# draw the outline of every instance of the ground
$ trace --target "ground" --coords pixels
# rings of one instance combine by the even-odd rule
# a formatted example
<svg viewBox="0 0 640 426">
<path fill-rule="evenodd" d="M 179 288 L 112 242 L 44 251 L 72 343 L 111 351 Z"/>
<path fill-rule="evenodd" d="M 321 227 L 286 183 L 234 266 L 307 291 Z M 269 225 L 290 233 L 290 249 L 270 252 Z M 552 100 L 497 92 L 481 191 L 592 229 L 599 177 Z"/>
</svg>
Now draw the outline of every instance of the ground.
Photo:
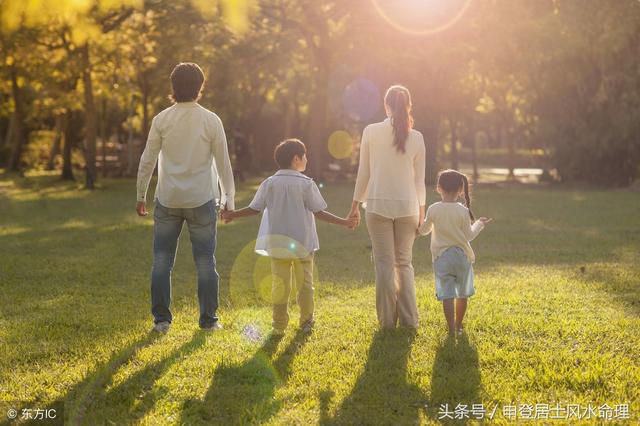
<svg viewBox="0 0 640 426">
<path fill-rule="evenodd" d="M 0 406 L 61 407 L 69 424 L 400 424 L 435 423 L 445 413 L 442 403 L 464 416 L 463 405 L 482 404 L 496 424 L 509 423 L 509 411 L 515 406 L 518 420 L 527 415 L 527 404 L 595 407 L 595 415 L 607 415 L 605 404 L 613 408 L 629 407 L 629 424 L 640 421 L 640 220 L 640 196 L 623 190 L 580 190 L 513 185 L 502 188 L 481 185 L 474 193 L 475 213 L 495 218 L 474 243 L 477 294 L 470 300 L 465 337 L 453 343 L 448 339 L 440 304 L 436 302 L 427 237 L 415 243 L 414 256 L 420 325 L 415 335 L 407 331 L 379 332 L 376 325 L 373 265 L 364 222 L 355 233 L 321 222 L 318 227 L 322 247 L 316 256 L 317 329 L 307 337 L 297 332 L 295 320 L 282 341 L 267 339 L 270 321 L 268 264 L 251 252 L 259 217 L 219 225 L 217 257 L 220 275 L 223 331 L 210 334 L 198 330 L 195 274 L 187 232 L 183 232 L 173 277 L 174 323 L 168 335 L 150 335 L 149 276 L 151 261 L 152 219 L 135 216 L 135 183 L 131 180 L 104 180 L 95 192 L 79 190 L 76 183 L 59 183 L 51 176 L 22 178 L 4 175 L 0 180 Z M 350 203 L 352 184 L 324 184 L 322 190 L 331 211 L 345 215 Z M 247 205 L 257 181 L 241 186 L 236 205 Z M 430 191 L 429 202 L 437 200 Z"/>
</svg>

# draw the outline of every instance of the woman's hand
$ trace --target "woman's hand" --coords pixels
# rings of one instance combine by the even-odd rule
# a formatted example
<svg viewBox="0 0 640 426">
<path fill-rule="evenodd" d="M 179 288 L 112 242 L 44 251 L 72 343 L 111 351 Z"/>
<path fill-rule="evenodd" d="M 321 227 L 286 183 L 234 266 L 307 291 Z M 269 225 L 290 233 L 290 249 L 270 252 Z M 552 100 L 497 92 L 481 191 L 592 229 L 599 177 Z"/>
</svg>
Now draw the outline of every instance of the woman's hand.
<svg viewBox="0 0 640 426">
<path fill-rule="evenodd" d="M 426 215 L 426 206 L 422 205 L 419 208 L 419 218 L 418 225 L 416 229 L 416 235 L 420 235 L 420 234 L 419 230 L 425 219 Z"/>
<path fill-rule="evenodd" d="M 352 220 L 352 227 L 350 227 L 350 229 L 354 229 L 359 225 L 361 218 L 359 206 L 359 202 L 353 200 L 352 204 L 351 209 L 347 217 L 348 219 Z"/>
</svg>

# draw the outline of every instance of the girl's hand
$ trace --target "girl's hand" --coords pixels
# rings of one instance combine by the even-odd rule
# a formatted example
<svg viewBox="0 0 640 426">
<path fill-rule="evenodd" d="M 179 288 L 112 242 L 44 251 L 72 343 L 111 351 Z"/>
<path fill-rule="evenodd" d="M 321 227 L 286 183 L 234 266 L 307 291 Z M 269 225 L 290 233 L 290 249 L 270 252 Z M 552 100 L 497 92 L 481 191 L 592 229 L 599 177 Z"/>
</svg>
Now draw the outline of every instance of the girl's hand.
<svg viewBox="0 0 640 426">
<path fill-rule="evenodd" d="M 483 223 L 484 226 L 492 221 L 492 218 L 480 217 L 478 220 Z"/>
</svg>

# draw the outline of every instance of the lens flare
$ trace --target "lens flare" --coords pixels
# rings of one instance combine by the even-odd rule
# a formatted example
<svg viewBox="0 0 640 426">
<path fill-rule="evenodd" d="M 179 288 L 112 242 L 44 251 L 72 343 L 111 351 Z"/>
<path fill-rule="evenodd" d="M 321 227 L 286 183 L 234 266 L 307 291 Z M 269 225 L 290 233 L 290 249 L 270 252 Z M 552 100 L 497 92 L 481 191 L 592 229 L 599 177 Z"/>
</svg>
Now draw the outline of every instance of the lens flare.
<svg viewBox="0 0 640 426">
<path fill-rule="evenodd" d="M 353 139 L 351 135 L 347 132 L 343 130 L 339 130 L 332 133 L 329 138 L 328 145 L 328 150 L 331 155 L 336 159 L 342 159 L 349 158 L 353 151 Z"/>
<path fill-rule="evenodd" d="M 378 14 L 390 25 L 397 30 L 408 34 L 419 35 L 431 35 L 444 31 L 454 25 L 464 14 L 472 0 L 371 0 Z"/>
<path fill-rule="evenodd" d="M 363 77 L 358 77 L 352 81 L 345 87 L 342 98 L 343 109 L 346 115 L 353 120 L 364 122 L 368 121 L 382 108 L 382 100 L 380 92 L 377 86 L 370 80 Z"/>
<path fill-rule="evenodd" d="M 258 303 L 272 303 L 272 289 L 275 279 L 281 279 L 272 275 L 270 257 L 258 255 L 255 251 L 256 239 L 244 246 L 233 263 L 230 274 L 230 297 L 234 307 L 252 306 Z M 275 247 L 274 257 L 284 258 L 299 257 L 305 257 L 309 254 L 300 243 L 288 237 L 281 235 L 267 235 L 271 247 Z M 296 297 L 296 287 L 295 278 L 292 278 L 292 288 L 290 301 L 295 303 Z M 318 270 L 314 266 L 313 278 L 315 284 L 319 282 Z"/>
</svg>

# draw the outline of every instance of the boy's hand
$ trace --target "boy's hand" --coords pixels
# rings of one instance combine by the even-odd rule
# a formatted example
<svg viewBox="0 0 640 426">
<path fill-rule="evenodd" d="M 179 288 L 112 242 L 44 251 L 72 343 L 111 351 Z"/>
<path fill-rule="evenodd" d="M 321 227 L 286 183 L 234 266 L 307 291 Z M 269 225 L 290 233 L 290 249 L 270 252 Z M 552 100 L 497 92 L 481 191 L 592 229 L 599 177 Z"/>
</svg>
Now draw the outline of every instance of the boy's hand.
<svg viewBox="0 0 640 426">
<path fill-rule="evenodd" d="M 220 217 L 223 221 L 225 224 L 230 223 L 233 219 L 233 211 L 228 210 L 226 206 L 225 204 L 225 206 L 220 212 Z"/>
<path fill-rule="evenodd" d="M 480 217 L 478 220 L 483 223 L 484 226 L 492 221 L 492 218 Z"/>
<path fill-rule="evenodd" d="M 345 219 L 345 225 L 348 229 L 353 230 L 359 225 L 359 221 L 357 217 L 353 216 L 352 216 Z"/>
<path fill-rule="evenodd" d="M 146 202 L 142 202 L 138 201 L 136 205 L 136 211 L 139 217 L 140 216 L 146 216 L 148 215 L 148 211 L 146 209 Z"/>
</svg>

